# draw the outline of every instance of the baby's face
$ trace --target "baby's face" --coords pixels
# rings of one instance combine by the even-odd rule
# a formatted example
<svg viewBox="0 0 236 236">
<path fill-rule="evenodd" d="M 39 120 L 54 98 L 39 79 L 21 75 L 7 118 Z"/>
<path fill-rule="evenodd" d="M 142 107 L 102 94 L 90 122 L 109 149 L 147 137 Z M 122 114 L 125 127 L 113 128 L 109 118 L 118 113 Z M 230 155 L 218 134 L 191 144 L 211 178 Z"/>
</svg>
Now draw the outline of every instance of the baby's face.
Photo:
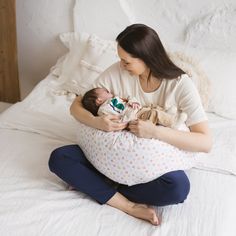
<svg viewBox="0 0 236 236">
<path fill-rule="evenodd" d="M 103 103 L 108 99 L 113 97 L 113 94 L 108 91 L 107 89 L 103 88 L 98 88 L 96 92 L 100 102 Z"/>
</svg>

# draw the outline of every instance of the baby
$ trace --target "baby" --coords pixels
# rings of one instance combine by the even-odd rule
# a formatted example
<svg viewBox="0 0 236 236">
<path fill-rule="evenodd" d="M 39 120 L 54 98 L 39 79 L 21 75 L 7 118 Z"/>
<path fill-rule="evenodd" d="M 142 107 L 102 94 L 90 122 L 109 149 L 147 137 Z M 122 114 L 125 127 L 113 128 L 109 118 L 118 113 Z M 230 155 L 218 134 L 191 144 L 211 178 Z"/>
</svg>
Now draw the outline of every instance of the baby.
<svg viewBox="0 0 236 236">
<path fill-rule="evenodd" d="M 140 105 L 136 100 L 137 99 L 130 99 L 130 100 L 115 96 L 106 89 L 104 88 L 94 88 L 85 93 L 82 99 L 82 103 L 85 109 L 86 109 L 96 116 L 99 115 L 105 115 L 109 114 L 120 115 L 121 117 L 121 122 L 128 122 L 132 120 L 137 119 L 137 113 L 141 106 Z"/>
<path fill-rule="evenodd" d="M 94 88 L 85 93 L 82 99 L 82 103 L 85 109 L 86 109 L 96 116 L 111 114 L 118 115 L 122 116 L 120 122 L 128 122 L 132 120 L 138 119 L 145 120 L 149 120 L 155 124 L 163 125 L 164 126 L 173 128 L 177 128 L 187 120 L 187 116 L 184 112 L 179 113 L 175 107 L 171 107 L 170 109 L 166 110 L 161 107 L 157 106 L 156 107 L 150 106 L 144 106 L 143 108 L 135 98 L 131 99 L 127 99 L 115 96 L 106 89 L 104 88 Z"/>
</svg>

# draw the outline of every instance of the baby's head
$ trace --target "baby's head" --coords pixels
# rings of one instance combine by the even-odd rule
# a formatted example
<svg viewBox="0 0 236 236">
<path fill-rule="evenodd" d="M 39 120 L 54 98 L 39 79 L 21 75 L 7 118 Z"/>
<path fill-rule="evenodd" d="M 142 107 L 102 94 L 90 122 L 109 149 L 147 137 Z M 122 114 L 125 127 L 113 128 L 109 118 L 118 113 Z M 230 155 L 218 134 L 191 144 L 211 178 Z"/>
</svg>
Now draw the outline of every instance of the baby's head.
<svg viewBox="0 0 236 236">
<path fill-rule="evenodd" d="M 85 93 L 82 99 L 82 103 L 84 108 L 91 112 L 92 114 L 96 116 L 100 105 L 102 104 L 108 99 L 113 97 L 113 94 L 108 91 L 107 89 L 103 88 L 94 88 Z"/>
</svg>

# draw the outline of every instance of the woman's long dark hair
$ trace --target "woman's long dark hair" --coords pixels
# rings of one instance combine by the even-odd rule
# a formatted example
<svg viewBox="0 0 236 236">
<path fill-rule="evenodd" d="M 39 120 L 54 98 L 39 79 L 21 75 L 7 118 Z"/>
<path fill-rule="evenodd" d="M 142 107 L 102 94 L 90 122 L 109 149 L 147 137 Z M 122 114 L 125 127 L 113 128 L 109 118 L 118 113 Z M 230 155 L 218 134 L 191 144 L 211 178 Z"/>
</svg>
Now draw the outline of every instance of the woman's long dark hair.
<svg viewBox="0 0 236 236">
<path fill-rule="evenodd" d="M 171 61 L 166 52 L 156 31 L 149 27 L 143 24 L 134 24 L 129 26 L 117 36 L 116 40 L 118 43 L 118 45 L 133 57 L 141 59 L 146 65 L 150 70 L 149 78 L 150 74 L 159 79 L 172 79 L 176 78 L 185 73 L 183 70 L 178 67 Z"/>
</svg>

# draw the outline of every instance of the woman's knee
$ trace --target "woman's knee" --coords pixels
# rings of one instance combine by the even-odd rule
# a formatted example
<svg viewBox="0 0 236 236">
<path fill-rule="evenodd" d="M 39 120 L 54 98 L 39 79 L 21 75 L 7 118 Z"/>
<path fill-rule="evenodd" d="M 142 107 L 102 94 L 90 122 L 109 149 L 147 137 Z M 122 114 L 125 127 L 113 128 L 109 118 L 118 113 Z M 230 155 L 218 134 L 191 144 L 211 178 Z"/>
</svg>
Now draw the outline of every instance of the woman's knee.
<svg viewBox="0 0 236 236">
<path fill-rule="evenodd" d="M 71 165 L 77 163 L 87 164 L 88 161 L 87 160 L 83 152 L 78 145 L 66 145 L 68 146 L 63 146 L 56 149 L 52 152 L 50 156 L 48 166 L 49 164 L 49 168 L 52 172 L 56 172 L 58 170 L 63 170 L 66 166 Z"/>
<path fill-rule="evenodd" d="M 50 171 L 54 172 L 54 171 L 58 165 L 58 162 L 60 162 L 62 157 L 64 156 L 64 151 L 63 147 L 60 147 L 52 151 L 52 153 L 50 155 L 48 164 L 49 166 Z"/>
<path fill-rule="evenodd" d="M 189 193 L 190 189 L 190 183 L 188 178 L 184 171 L 175 171 L 175 172 L 171 174 L 168 178 L 171 179 L 171 184 L 170 188 L 171 190 L 171 194 L 173 198 L 173 202 L 177 204 L 177 203 L 181 203 L 185 201 Z"/>
</svg>

